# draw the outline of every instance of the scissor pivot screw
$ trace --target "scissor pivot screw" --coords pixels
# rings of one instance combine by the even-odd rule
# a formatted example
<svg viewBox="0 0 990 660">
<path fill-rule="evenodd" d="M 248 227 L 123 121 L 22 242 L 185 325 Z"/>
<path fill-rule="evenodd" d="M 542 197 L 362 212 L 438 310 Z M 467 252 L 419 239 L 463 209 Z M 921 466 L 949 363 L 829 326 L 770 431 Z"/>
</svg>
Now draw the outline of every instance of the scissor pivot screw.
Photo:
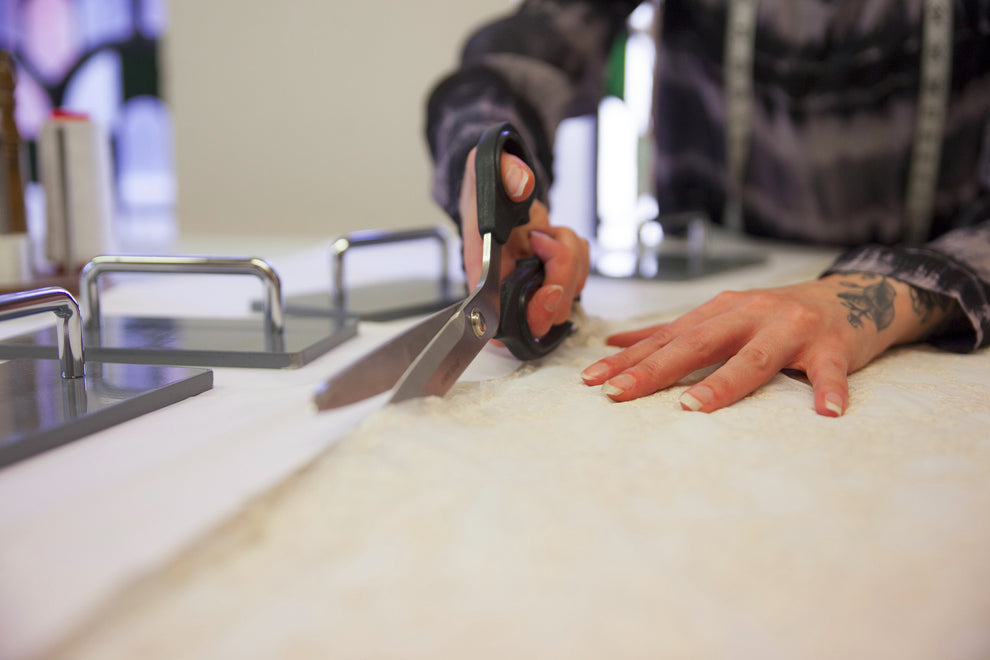
<svg viewBox="0 0 990 660">
<path fill-rule="evenodd" d="M 481 312 L 477 309 L 474 309 L 470 315 L 470 320 L 472 329 L 475 335 L 480 338 L 485 334 L 487 328 L 485 319 Z"/>
</svg>

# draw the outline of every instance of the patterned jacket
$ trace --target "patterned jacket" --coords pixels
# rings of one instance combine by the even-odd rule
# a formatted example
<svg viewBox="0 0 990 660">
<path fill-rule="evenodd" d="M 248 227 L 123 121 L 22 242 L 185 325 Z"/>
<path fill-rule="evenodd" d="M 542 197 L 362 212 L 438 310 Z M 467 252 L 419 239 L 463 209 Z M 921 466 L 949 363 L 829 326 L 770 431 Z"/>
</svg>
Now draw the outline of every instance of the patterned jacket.
<svg viewBox="0 0 990 660">
<path fill-rule="evenodd" d="M 990 343 L 990 0 L 953 0 L 951 79 L 928 242 L 905 243 L 908 180 L 918 113 L 925 0 L 762 0 L 757 4 L 752 63 L 752 96 L 749 145 L 740 195 L 747 234 L 850 248 L 828 271 L 864 271 L 889 276 L 957 299 L 966 317 L 931 341 L 954 350 L 972 350 Z M 435 165 L 433 196 L 455 220 L 464 159 L 484 128 L 498 121 L 511 120 L 531 145 L 542 182 L 552 176 L 552 149 L 557 124 L 567 116 L 593 111 L 601 97 L 607 54 L 640 0 L 526 0 L 513 14 L 479 29 L 465 45 L 460 68 L 437 85 L 429 100 L 426 132 Z M 655 184 L 661 212 L 704 208 L 712 218 L 720 218 L 727 197 L 726 96 L 723 70 L 728 0 L 665 0 L 659 26 L 656 82 L 654 86 Z"/>
</svg>

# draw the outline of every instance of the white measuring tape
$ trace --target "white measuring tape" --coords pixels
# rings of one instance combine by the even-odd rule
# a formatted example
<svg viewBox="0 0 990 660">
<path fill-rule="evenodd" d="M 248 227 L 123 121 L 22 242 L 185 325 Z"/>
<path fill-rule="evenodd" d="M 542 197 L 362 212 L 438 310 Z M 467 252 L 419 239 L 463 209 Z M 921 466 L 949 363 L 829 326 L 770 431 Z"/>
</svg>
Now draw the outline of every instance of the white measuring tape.
<svg viewBox="0 0 990 660">
<path fill-rule="evenodd" d="M 952 0 L 926 0 L 924 8 L 920 79 L 914 140 L 907 184 L 905 211 L 905 238 L 908 242 L 919 243 L 927 239 L 930 230 L 935 191 L 940 165 L 944 128 L 950 90 L 952 47 Z M 727 173 L 727 187 L 723 223 L 729 229 L 738 232 L 743 230 L 742 193 L 752 131 L 753 93 L 753 65 L 755 45 L 757 0 L 729 0 L 725 41 L 724 71 L 726 104 L 725 144 Z"/>
<path fill-rule="evenodd" d="M 726 103 L 726 125 L 725 142 L 727 173 L 727 187 L 723 218 L 723 224 L 732 231 L 741 233 L 743 229 L 742 190 L 751 137 L 753 100 L 753 64 L 755 44 L 757 0 L 729 0 L 725 40 L 724 72 Z"/>
<path fill-rule="evenodd" d="M 951 0 L 927 0 L 924 9 L 924 29 L 921 62 L 920 87 L 913 150 L 907 184 L 905 240 L 914 243 L 921 243 L 927 239 L 930 231 L 935 192 L 940 166 L 944 129 L 950 89 L 953 40 L 953 13 Z"/>
</svg>

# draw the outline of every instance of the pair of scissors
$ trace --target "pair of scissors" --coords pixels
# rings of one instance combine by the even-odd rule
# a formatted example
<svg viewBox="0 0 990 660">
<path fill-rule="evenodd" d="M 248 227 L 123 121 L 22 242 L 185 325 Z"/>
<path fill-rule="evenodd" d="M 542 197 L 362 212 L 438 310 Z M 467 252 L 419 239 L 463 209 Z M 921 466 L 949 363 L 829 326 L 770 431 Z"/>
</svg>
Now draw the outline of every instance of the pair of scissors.
<svg viewBox="0 0 990 660">
<path fill-rule="evenodd" d="M 476 165 L 478 227 L 483 241 L 481 278 L 476 288 L 465 300 L 438 312 L 394 338 L 327 380 L 318 389 L 314 397 L 318 410 L 327 410 L 351 404 L 391 390 L 390 404 L 417 397 L 445 394 L 490 340 L 499 339 L 518 359 L 529 360 L 544 356 L 558 346 L 573 330 L 570 321 L 553 326 L 541 339 L 532 336 L 526 317 L 526 304 L 544 280 L 544 268 L 538 256 L 518 260 L 512 273 L 503 283 L 500 273 L 501 250 L 513 229 L 528 222 L 530 209 L 537 187 L 525 200 L 517 202 L 510 199 L 503 186 L 501 172 L 501 155 L 503 150 L 524 160 L 534 172 L 533 161 L 521 137 L 510 123 L 503 123 L 486 131 L 480 138 L 476 153 Z"/>
</svg>

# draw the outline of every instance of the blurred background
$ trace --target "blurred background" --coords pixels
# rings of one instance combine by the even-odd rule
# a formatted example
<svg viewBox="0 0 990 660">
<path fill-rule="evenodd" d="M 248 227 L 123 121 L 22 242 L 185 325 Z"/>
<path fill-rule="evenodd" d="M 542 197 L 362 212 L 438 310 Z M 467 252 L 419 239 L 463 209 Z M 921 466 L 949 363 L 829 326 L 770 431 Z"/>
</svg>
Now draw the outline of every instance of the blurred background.
<svg viewBox="0 0 990 660">
<path fill-rule="evenodd" d="M 456 65 L 461 46 L 474 27 L 513 9 L 514 1 L 382 0 L 359 2 L 233 0 L 0 0 L 0 47 L 13 53 L 18 67 L 17 123 L 28 147 L 30 179 L 38 181 L 36 137 L 54 107 L 87 113 L 111 138 L 115 187 L 114 231 L 123 247 L 165 245 L 177 235 L 330 237 L 360 229 L 421 227 L 448 221 L 430 197 L 430 162 L 423 132 L 426 97 L 433 85 Z M 649 175 L 655 0 L 646 0 L 630 19 L 628 34 L 614 46 L 604 99 L 596 115 L 566 121 L 558 132 L 555 188 L 550 192 L 554 223 L 568 225 L 620 258 L 632 259 L 639 223 L 658 214 Z M 44 221 L 44 196 L 36 183 L 28 185 L 27 204 L 34 225 Z"/>
<path fill-rule="evenodd" d="M 117 222 L 135 231 L 219 234 L 329 236 L 360 228 L 418 226 L 444 221 L 429 197 L 429 160 L 423 132 L 425 98 L 432 84 L 455 64 L 461 43 L 473 26 L 510 7 L 510 1 L 380 0 L 362 2 L 221 0 L 0 0 L 0 48 L 13 52 L 17 65 L 17 124 L 28 146 L 30 178 L 37 182 L 35 141 L 42 123 L 56 106 L 89 114 L 111 136 L 116 184 Z M 29 184 L 28 207 L 38 214 L 40 188 Z"/>
</svg>

